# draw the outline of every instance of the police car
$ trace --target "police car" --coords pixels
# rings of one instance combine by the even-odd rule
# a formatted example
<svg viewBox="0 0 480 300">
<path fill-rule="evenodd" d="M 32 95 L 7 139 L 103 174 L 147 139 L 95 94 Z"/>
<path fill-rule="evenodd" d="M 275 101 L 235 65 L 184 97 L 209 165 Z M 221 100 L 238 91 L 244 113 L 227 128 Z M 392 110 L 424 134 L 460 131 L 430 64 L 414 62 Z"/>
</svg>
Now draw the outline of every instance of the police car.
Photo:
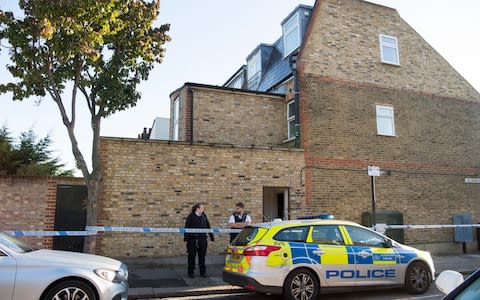
<svg viewBox="0 0 480 300">
<path fill-rule="evenodd" d="M 429 253 L 399 243 L 370 229 L 355 223 L 346 221 L 314 219 L 263 223 L 244 228 L 228 248 L 222 279 L 229 284 L 240 286 L 255 292 L 271 294 L 283 294 L 286 299 L 305 300 L 316 299 L 319 293 L 323 293 L 369 287 L 405 287 L 410 293 L 419 294 L 426 292 L 434 278 L 434 263 Z"/>
</svg>

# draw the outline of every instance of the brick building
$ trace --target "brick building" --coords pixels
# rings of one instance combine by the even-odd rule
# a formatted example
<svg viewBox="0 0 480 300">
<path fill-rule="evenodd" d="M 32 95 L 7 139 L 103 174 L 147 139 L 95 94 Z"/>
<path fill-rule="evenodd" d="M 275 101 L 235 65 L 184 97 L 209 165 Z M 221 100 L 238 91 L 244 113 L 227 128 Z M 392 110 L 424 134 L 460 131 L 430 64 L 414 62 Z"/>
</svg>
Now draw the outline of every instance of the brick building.
<svg viewBox="0 0 480 300">
<path fill-rule="evenodd" d="M 394 9 L 359 0 L 318 0 L 313 7 L 300 5 L 281 22 L 283 35 L 273 44 L 261 44 L 248 55 L 246 61 L 221 87 L 188 82 L 171 94 L 170 142 L 102 138 L 102 147 L 105 170 L 102 222 L 107 225 L 181 226 L 192 204 L 198 201 L 205 201 L 213 226 L 225 226 L 226 219 L 235 202 L 244 200 L 255 222 L 280 216 L 291 218 L 322 213 L 332 213 L 338 218 L 361 222 L 362 214 L 371 210 L 371 190 L 367 167 L 374 164 L 389 174 L 377 178 L 377 209 L 400 212 L 405 224 L 451 224 L 454 213 L 471 214 L 475 223 L 480 221 L 479 186 L 464 183 L 466 177 L 478 176 L 480 156 L 480 96 Z M 180 237 L 156 238 L 136 240 L 135 235 L 118 238 L 112 235 L 103 235 L 100 247 L 105 254 L 123 251 L 119 256 L 175 254 L 183 245 Z M 452 231 L 448 230 L 405 231 L 405 242 L 438 252 L 455 250 Z M 227 237 L 214 245 L 214 251 L 222 251 Z M 128 247 L 135 240 L 138 247 Z"/>
</svg>

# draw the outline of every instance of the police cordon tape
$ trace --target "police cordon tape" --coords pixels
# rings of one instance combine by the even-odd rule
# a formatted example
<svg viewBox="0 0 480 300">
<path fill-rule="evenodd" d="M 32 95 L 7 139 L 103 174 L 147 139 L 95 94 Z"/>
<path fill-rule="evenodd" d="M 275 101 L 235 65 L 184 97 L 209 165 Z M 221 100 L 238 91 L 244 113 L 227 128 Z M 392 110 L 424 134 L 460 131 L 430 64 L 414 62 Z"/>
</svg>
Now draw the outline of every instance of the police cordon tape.
<svg viewBox="0 0 480 300">
<path fill-rule="evenodd" d="M 242 229 L 232 229 L 216 228 L 206 229 L 184 228 L 165 228 L 143 227 L 125 227 L 103 226 L 86 226 L 86 231 L 3 231 L 9 235 L 18 237 L 25 236 L 39 236 L 37 237 L 46 236 L 88 236 L 97 235 L 98 232 L 119 232 L 142 233 L 239 233 Z"/>
<path fill-rule="evenodd" d="M 36 236 L 40 237 L 45 236 L 89 236 L 95 235 L 98 233 L 94 231 L 3 231 L 6 233 L 12 236 L 18 236 L 16 237 L 27 236 Z"/>
<path fill-rule="evenodd" d="M 237 233 L 241 231 L 241 229 L 235 229 L 215 228 L 207 229 L 185 228 L 167 228 L 145 227 L 129 227 L 107 226 L 86 226 L 86 231 L 3 231 L 12 236 L 38 236 L 36 237 L 45 236 L 90 236 L 95 235 L 99 232 L 118 232 L 141 233 Z M 378 231 L 383 232 L 387 229 L 431 229 L 454 228 L 464 228 L 475 227 L 480 228 L 480 224 L 470 224 L 448 225 L 395 225 L 377 224 L 376 227 Z"/>
<path fill-rule="evenodd" d="M 125 227 L 103 226 L 87 226 L 86 230 L 90 231 L 101 232 L 128 232 L 151 233 L 237 233 L 241 231 L 241 229 L 236 229 L 214 228 L 209 229 L 201 228 L 203 229 L 195 228 L 166 228 L 144 227 Z"/>
</svg>

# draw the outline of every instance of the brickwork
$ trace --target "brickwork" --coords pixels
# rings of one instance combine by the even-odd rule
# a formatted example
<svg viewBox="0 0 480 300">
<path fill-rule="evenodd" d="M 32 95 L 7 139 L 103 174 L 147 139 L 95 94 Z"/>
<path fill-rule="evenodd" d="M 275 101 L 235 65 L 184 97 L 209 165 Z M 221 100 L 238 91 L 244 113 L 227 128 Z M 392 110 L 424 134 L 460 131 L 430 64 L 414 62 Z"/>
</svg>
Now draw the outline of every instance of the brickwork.
<svg viewBox="0 0 480 300">
<path fill-rule="evenodd" d="M 298 61 L 300 88 L 300 111 L 302 146 L 305 150 L 305 174 L 306 210 L 332 213 L 340 218 L 360 222 L 362 213 L 371 210 L 371 196 L 370 179 L 367 175 L 367 165 L 372 164 L 391 171 L 391 175 L 377 178 L 377 208 L 402 212 L 405 224 L 451 224 L 453 214 L 470 213 L 476 223 L 480 221 L 477 186 L 464 183 L 464 177 L 476 177 L 479 172 L 480 125 L 477 121 L 480 116 L 480 95 L 426 42 L 392 9 L 358 0 L 318 0 Z M 425 249 L 431 249 L 432 245 L 445 245 L 451 249 L 453 238 L 453 230 L 406 230 L 406 243 L 426 244 Z M 380 57 L 379 33 L 398 37 L 400 59 L 400 66 L 383 64 Z M 376 105 L 385 105 L 394 107 L 395 137 L 377 135 Z"/>
<path fill-rule="evenodd" d="M 438 168 L 442 166 L 466 167 L 478 165 L 480 154 L 477 150 L 480 146 L 480 105 L 462 101 L 457 101 L 414 92 L 404 92 L 345 83 L 333 80 L 323 80 L 309 75 L 304 81 L 303 86 L 307 122 L 305 147 L 312 151 L 316 156 L 344 159 L 354 159 L 403 163 L 434 164 Z M 376 104 L 394 107 L 395 137 L 377 135 Z"/>
<path fill-rule="evenodd" d="M 0 230 L 33 231 L 50 231 L 54 229 L 56 197 L 57 189 L 57 185 L 62 184 L 83 184 L 83 178 L 43 177 L 0 176 L 0 200 L 2 204 L 0 207 L 0 216 L 2 216 L 0 223 Z M 31 237 L 25 237 L 24 240 L 38 248 L 52 248 L 52 237 L 41 238 Z"/>
<path fill-rule="evenodd" d="M 306 37 L 299 62 L 300 67 L 304 73 L 326 76 L 354 82 L 370 83 L 379 86 L 445 96 L 479 102 L 480 96 L 466 80 L 412 28 L 401 18 L 396 10 L 359 0 L 323 0 L 317 2 Z M 400 66 L 396 66 L 382 63 L 380 56 L 379 33 L 397 37 L 399 46 Z"/>
<path fill-rule="evenodd" d="M 189 141 L 193 134 L 193 142 L 206 143 L 224 143 L 238 145 L 274 146 L 281 145 L 287 139 L 286 116 L 286 104 L 284 95 L 262 94 L 249 93 L 228 89 L 210 88 L 206 86 L 191 86 L 187 84 L 172 95 L 171 99 L 173 108 L 173 101 L 179 96 L 181 101 L 180 108 L 181 112 L 180 141 Z M 191 120 L 192 112 L 194 120 Z M 192 105 L 193 113 L 190 105 Z"/>
<path fill-rule="evenodd" d="M 371 211 L 371 196 L 370 181 L 366 169 L 370 163 L 391 171 L 391 176 L 379 177 L 377 184 L 377 208 L 400 211 L 406 224 L 451 224 L 453 214 L 466 213 L 472 215 L 474 222 L 480 222 L 480 205 L 476 200 L 479 195 L 478 186 L 463 183 L 466 177 L 477 177 L 480 155 L 477 150 L 480 145 L 480 126 L 477 121 L 480 116 L 480 104 L 413 91 L 385 88 L 310 74 L 301 74 L 302 121 L 302 141 L 305 151 L 306 171 L 306 210 L 310 211 L 320 207 L 322 212 L 331 212 L 340 218 L 360 222 L 362 212 Z M 408 244 L 426 244 L 425 249 L 431 250 L 435 244 L 443 243 L 452 250 L 453 230 L 407 230 L 405 237 Z M 388 105 L 394 107 L 395 137 L 377 135 L 375 105 Z M 434 251 L 442 251 L 443 245 Z"/>
<path fill-rule="evenodd" d="M 290 187 L 290 212 L 293 218 L 298 216 L 304 202 L 304 191 L 300 181 L 304 158 L 302 150 L 258 149 L 175 143 L 120 139 L 102 138 L 104 170 L 103 217 L 99 222 L 105 225 L 124 226 L 183 227 L 186 218 L 195 202 L 206 202 L 206 212 L 212 226 L 225 228 L 229 216 L 236 202 L 243 201 L 254 222 L 262 221 L 263 201 L 263 187 Z M 185 255 L 185 247 L 182 234 L 104 234 L 98 245 L 99 253 L 119 257 L 133 256 Z M 209 246 L 209 253 L 222 253 L 225 249 L 228 238 L 225 234 L 216 236 L 216 241 Z"/>
</svg>

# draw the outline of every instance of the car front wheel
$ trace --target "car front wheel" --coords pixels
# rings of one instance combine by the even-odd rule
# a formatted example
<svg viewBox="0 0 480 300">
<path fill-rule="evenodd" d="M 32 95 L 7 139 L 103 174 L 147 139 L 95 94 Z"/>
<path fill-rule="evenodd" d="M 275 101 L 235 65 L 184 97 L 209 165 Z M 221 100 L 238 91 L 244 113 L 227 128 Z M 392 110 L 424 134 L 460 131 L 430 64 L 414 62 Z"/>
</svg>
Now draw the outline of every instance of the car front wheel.
<svg viewBox="0 0 480 300">
<path fill-rule="evenodd" d="M 288 275 L 284 285 L 284 298 L 288 300 L 313 300 L 317 298 L 319 290 L 319 284 L 317 279 L 315 275 L 310 271 L 306 269 L 300 269 L 294 271 Z"/>
<path fill-rule="evenodd" d="M 421 262 L 413 262 L 407 269 L 405 277 L 405 287 L 409 293 L 414 294 L 420 294 L 425 293 L 429 289 L 431 281 L 431 276 L 429 268 L 425 264 Z"/>
<path fill-rule="evenodd" d="M 57 299 L 66 300 L 97 300 L 96 294 L 92 288 L 87 284 L 81 281 L 75 280 L 67 280 L 59 283 L 53 286 L 45 295 L 44 300 L 59 300 Z"/>
</svg>

